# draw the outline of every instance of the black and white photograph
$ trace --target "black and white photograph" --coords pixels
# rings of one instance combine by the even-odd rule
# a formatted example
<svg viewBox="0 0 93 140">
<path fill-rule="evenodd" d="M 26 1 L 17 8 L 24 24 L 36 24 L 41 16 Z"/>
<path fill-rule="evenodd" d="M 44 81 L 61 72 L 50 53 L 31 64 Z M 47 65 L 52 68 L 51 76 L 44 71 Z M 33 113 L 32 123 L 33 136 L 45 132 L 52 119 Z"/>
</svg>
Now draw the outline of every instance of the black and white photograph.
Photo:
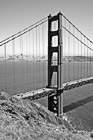
<svg viewBox="0 0 93 140">
<path fill-rule="evenodd" d="M 93 140 L 93 1 L 91 0 L 22 0 L 0 0 L 0 140 Z"/>
</svg>

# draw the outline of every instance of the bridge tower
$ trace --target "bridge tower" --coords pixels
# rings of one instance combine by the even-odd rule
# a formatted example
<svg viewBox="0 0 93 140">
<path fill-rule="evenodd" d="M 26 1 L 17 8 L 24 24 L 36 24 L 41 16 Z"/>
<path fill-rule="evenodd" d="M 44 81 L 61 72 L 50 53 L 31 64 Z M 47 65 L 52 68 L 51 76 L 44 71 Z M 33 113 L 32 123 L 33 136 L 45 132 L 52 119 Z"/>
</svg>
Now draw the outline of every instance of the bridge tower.
<svg viewBox="0 0 93 140">
<path fill-rule="evenodd" d="M 59 115 L 63 114 L 63 93 L 62 89 L 63 85 L 63 78 L 62 71 L 63 73 L 62 66 L 63 51 L 62 42 L 62 14 L 59 12 L 57 15 L 52 17 L 53 16 L 49 15 L 48 20 L 48 86 L 49 88 L 53 88 L 52 85 L 52 81 L 53 73 L 56 72 L 57 74 L 57 88 L 56 86 L 57 90 L 55 91 L 57 91 L 54 95 L 50 96 L 48 96 L 48 109 L 54 113 L 58 116 L 61 116 Z M 52 59 L 53 53 L 57 53 L 57 64 L 52 65 Z M 54 31 L 52 31 L 52 27 L 53 25 L 52 23 L 56 21 L 57 23 L 58 29 Z M 53 46 L 53 37 L 57 36 L 57 40 L 58 44 L 57 42 L 58 45 L 57 46 Z"/>
</svg>

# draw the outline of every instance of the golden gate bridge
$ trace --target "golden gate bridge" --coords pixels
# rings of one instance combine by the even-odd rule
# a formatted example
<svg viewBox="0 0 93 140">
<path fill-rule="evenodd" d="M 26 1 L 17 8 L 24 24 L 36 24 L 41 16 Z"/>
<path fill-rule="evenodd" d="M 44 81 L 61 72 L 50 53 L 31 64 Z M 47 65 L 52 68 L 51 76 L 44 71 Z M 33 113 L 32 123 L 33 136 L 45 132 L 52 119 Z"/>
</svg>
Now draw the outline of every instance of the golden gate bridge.
<svg viewBox="0 0 93 140">
<path fill-rule="evenodd" d="M 61 13 L 59 12 L 57 15 L 53 16 L 50 15 L 46 17 L 34 24 L 15 34 L 0 42 L 0 91 L 4 91 L 12 95 L 17 98 L 29 98 L 32 100 L 34 100 L 48 96 L 48 109 L 54 113 L 59 116 L 63 113 L 63 92 L 71 89 L 91 83 L 93 83 L 93 42 L 88 38 L 69 20 Z"/>
</svg>

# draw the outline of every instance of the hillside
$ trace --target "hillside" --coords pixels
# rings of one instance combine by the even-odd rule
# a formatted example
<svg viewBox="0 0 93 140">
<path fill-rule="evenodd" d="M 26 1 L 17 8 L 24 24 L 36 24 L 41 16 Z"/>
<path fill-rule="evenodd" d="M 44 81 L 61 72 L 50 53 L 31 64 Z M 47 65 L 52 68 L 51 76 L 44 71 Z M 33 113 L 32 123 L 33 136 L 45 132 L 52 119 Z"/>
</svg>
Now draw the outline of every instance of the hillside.
<svg viewBox="0 0 93 140">
<path fill-rule="evenodd" d="M 46 108 L 39 104 L 40 103 L 30 101 L 30 99 L 20 100 L 17 99 L 13 97 L 11 97 L 7 94 L 3 92 L 1 93 L 0 94 L 0 140 L 91 140 L 93 139 L 89 136 L 91 135 L 92 137 L 92 131 L 90 134 L 89 132 L 77 131 L 65 120 L 61 118 L 61 119 L 56 117 L 53 113 L 49 112 Z"/>
<path fill-rule="evenodd" d="M 93 56 L 89 57 L 91 56 L 64 56 L 63 59 L 63 61 L 68 62 L 93 62 Z"/>
</svg>

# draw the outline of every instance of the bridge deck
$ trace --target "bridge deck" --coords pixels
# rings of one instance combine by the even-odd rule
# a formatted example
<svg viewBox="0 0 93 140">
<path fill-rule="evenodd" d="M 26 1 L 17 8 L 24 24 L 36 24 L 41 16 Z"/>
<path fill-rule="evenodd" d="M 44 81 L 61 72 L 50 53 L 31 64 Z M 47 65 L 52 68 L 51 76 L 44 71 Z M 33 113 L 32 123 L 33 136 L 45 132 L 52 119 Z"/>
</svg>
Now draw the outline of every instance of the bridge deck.
<svg viewBox="0 0 93 140">
<path fill-rule="evenodd" d="M 29 98 L 31 100 L 36 100 L 44 97 L 49 96 L 56 94 L 56 90 L 57 90 L 56 86 L 54 87 L 48 88 L 44 88 L 37 90 L 30 91 L 26 93 L 22 93 L 15 95 L 12 96 L 15 97 L 19 99 L 21 98 L 26 99 L 24 98 Z M 63 89 L 62 90 L 64 91 L 72 89 L 78 87 L 88 84 L 93 83 L 93 77 L 88 77 L 90 78 L 85 78 L 74 81 L 68 82 L 63 84 Z"/>
</svg>

